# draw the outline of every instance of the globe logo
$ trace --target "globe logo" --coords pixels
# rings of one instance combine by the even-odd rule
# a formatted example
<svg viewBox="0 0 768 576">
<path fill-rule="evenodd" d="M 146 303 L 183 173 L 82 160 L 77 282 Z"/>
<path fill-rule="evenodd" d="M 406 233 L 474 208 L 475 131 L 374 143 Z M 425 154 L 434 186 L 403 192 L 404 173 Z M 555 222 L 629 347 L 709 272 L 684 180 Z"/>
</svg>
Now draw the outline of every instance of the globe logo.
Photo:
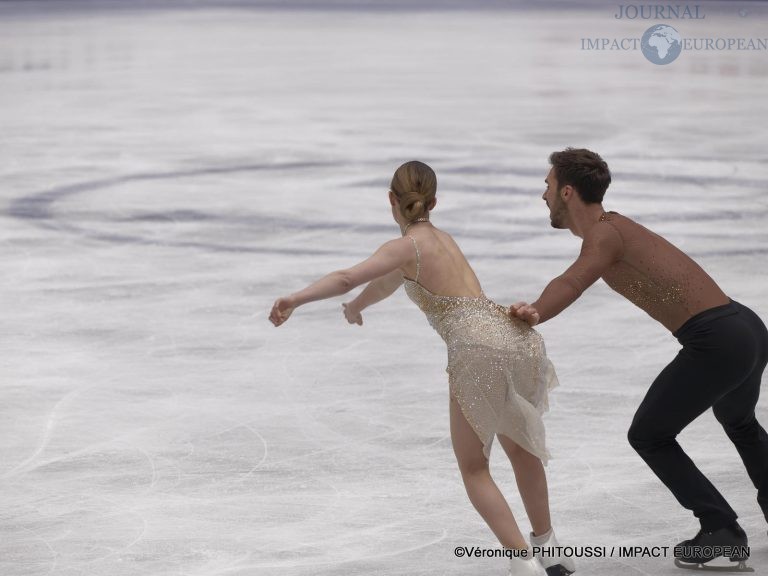
<svg viewBox="0 0 768 576">
<path fill-rule="evenodd" d="M 641 41 L 641 49 L 644 56 L 651 62 L 658 65 L 665 65 L 670 63 L 677 59 L 682 50 L 682 41 L 679 32 L 674 28 L 668 25 L 662 24 L 650 27 L 643 35 Z"/>
</svg>

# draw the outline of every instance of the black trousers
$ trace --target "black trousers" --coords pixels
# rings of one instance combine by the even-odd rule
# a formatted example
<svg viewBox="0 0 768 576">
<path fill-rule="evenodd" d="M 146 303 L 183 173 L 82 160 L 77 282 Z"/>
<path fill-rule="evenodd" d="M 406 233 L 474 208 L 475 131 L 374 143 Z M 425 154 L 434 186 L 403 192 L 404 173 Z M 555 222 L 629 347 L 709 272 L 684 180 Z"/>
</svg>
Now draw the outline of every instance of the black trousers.
<svg viewBox="0 0 768 576">
<path fill-rule="evenodd" d="M 768 330 L 758 316 L 750 309 L 732 300 L 729 304 L 712 308 L 694 316 L 673 334 L 683 346 L 676 357 L 656 378 L 638 409 L 628 433 L 629 442 L 676 498 L 683 507 L 693 511 L 704 531 L 714 531 L 733 522 L 738 517 L 723 497 L 680 447 L 675 438 L 686 426 L 710 407 L 735 446 L 758 493 L 758 502 L 768 521 L 768 435 L 755 418 L 755 408 L 759 395 L 762 375 L 768 361 Z"/>
</svg>

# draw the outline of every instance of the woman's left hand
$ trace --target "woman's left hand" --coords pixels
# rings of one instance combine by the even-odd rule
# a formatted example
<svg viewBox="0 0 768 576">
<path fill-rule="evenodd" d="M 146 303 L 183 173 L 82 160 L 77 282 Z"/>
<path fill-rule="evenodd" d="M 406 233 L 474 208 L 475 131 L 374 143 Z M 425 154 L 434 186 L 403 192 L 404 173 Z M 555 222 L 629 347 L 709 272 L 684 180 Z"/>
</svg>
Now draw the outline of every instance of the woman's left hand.
<svg viewBox="0 0 768 576">
<path fill-rule="evenodd" d="M 355 308 L 351 302 L 349 303 L 344 303 L 342 304 L 345 317 L 350 324 L 354 324 L 363 325 L 363 320 L 360 312 Z"/>
<path fill-rule="evenodd" d="M 276 300 L 270 313 L 269 320 L 277 327 L 286 322 L 296 307 L 294 301 L 289 297 L 281 297 Z"/>
</svg>

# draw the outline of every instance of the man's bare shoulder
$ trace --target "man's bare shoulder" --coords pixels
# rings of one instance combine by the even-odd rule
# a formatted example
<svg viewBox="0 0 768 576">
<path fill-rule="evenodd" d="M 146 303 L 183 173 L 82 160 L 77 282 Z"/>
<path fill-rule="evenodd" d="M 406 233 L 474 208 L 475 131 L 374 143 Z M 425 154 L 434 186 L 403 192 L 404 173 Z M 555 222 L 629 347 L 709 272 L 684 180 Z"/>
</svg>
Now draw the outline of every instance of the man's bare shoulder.
<svg viewBox="0 0 768 576">
<path fill-rule="evenodd" d="M 624 254 L 624 244 L 623 237 L 614 225 L 606 220 L 601 220 L 584 233 L 579 259 L 592 262 L 600 262 L 602 266 L 609 265 L 620 260 Z"/>
<path fill-rule="evenodd" d="M 621 246 L 623 243 L 622 235 L 615 221 L 609 220 L 603 220 L 598 222 L 585 233 L 583 241 L 583 245 L 597 245 L 606 247 L 617 246 Z"/>
<path fill-rule="evenodd" d="M 608 223 L 612 224 L 619 233 L 626 236 L 630 236 L 636 238 L 646 238 L 650 236 L 657 237 L 661 237 L 660 235 L 642 224 L 625 215 L 612 212 L 606 220 Z"/>
</svg>

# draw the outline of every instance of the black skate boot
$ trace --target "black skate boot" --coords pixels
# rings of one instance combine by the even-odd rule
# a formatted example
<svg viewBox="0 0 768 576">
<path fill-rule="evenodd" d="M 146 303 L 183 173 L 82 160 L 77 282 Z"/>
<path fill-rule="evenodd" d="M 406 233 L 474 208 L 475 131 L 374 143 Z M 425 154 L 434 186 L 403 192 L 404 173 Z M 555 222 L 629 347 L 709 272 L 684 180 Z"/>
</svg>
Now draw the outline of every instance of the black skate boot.
<svg viewBox="0 0 768 576">
<path fill-rule="evenodd" d="M 674 552 L 676 567 L 706 571 L 747 572 L 754 572 L 753 568 L 746 566 L 746 561 L 749 557 L 749 552 L 747 536 L 738 523 L 734 522 L 728 526 L 712 532 L 701 531 L 692 539 L 683 541 L 675 547 Z M 723 557 L 737 564 L 728 566 L 708 566 L 707 562 Z"/>
</svg>

